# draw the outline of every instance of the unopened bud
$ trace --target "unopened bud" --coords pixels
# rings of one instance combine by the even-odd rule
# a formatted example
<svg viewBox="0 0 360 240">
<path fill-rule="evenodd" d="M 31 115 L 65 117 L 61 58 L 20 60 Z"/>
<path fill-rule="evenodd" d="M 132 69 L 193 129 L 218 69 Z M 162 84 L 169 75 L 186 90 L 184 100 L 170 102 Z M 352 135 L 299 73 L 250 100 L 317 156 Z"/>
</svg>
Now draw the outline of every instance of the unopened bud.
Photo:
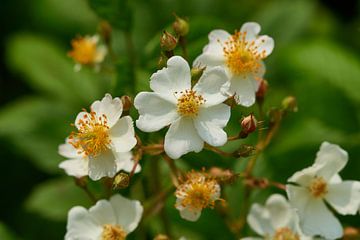
<svg viewBox="0 0 360 240">
<path fill-rule="evenodd" d="M 242 130 L 240 134 L 241 137 L 243 138 L 247 137 L 247 135 L 255 131 L 257 126 L 257 121 L 252 113 L 250 115 L 244 118 L 243 119 L 241 122 Z"/>
<path fill-rule="evenodd" d="M 164 31 L 160 39 L 160 45 L 162 50 L 165 51 L 170 51 L 174 50 L 177 45 L 177 39 L 172 35 L 166 31 Z"/>
<path fill-rule="evenodd" d="M 244 144 L 239 147 L 239 148 L 236 152 L 237 157 L 247 157 L 253 154 L 256 148 L 255 147 L 251 145 Z"/>
<path fill-rule="evenodd" d="M 176 18 L 172 26 L 175 32 L 178 36 L 186 36 L 188 34 L 189 30 L 189 23 L 185 20 L 177 16 L 175 16 Z"/>
<path fill-rule="evenodd" d="M 298 110 L 297 101 L 295 97 L 293 96 L 289 96 L 285 98 L 284 98 L 282 102 L 282 106 L 284 110 L 291 112 L 297 112 Z"/>
<path fill-rule="evenodd" d="M 191 70 L 191 77 L 192 81 L 196 82 L 197 81 L 199 80 L 203 73 L 206 68 L 207 67 L 193 67 Z"/>
<path fill-rule="evenodd" d="M 113 189 L 123 189 L 128 187 L 129 185 L 130 180 L 129 175 L 123 172 L 121 172 L 116 175 L 113 182 Z"/>
<path fill-rule="evenodd" d="M 163 54 L 161 54 L 158 61 L 158 68 L 161 69 L 164 67 L 166 67 L 168 58 Z"/>
<path fill-rule="evenodd" d="M 82 188 L 86 187 L 86 186 L 88 182 L 88 181 L 87 177 L 82 177 L 78 178 L 73 179 L 75 180 L 75 184 L 80 187 Z"/>
<path fill-rule="evenodd" d="M 121 99 L 123 106 L 123 111 L 129 111 L 133 104 L 132 102 L 132 98 L 129 96 L 125 95 L 121 97 Z"/>
<path fill-rule="evenodd" d="M 155 236 L 154 240 L 170 240 L 170 239 L 167 235 L 161 234 L 157 234 L 159 235 Z"/>
<path fill-rule="evenodd" d="M 111 38 L 112 29 L 110 25 L 107 21 L 101 21 L 100 24 L 100 31 L 101 35 L 103 38 L 105 43 L 108 45 L 110 44 Z"/>
<path fill-rule="evenodd" d="M 212 167 L 209 171 L 209 175 L 214 178 L 218 181 L 224 183 L 231 183 L 235 181 L 237 177 L 233 172 L 227 169 L 226 170 L 216 167 Z"/>
<path fill-rule="evenodd" d="M 260 83 L 257 93 L 256 91 L 256 98 L 258 99 L 262 99 L 260 100 L 264 99 L 265 96 L 268 89 L 268 82 L 266 80 L 262 79 L 261 78 Z"/>
</svg>

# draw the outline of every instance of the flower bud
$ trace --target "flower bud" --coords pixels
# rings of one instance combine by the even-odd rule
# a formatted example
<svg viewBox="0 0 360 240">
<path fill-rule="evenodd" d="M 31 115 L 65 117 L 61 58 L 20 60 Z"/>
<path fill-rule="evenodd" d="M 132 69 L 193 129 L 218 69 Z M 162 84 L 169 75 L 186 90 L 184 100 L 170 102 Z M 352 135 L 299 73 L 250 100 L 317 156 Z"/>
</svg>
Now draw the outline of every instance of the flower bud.
<svg viewBox="0 0 360 240">
<path fill-rule="evenodd" d="M 101 35 L 103 38 L 105 43 L 108 45 L 110 44 L 111 38 L 112 29 L 110 25 L 107 21 L 101 21 L 100 24 L 99 28 Z"/>
<path fill-rule="evenodd" d="M 262 99 L 260 100 L 264 99 L 265 96 L 268 89 L 268 82 L 266 80 L 262 79 L 261 78 L 260 83 L 257 93 L 256 91 L 256 98 L 258 99 Z"/>
<path fill-rule="evenodd" d="M 130 180 L 129 175 L 123 172 L 119 172 L 115 177 L 113 183 L 113 189 L 123 189 L 128 187 Z"/>
<path fill-rule="evenodd" d="M 167 235 L 161 234 L 157 234 L 159 235 L 155 236 L 154 240 L 170 240 L 170 239 Z"/>
<path fill-rule="evenodd" d="M 163 54 L 161 54 L 158 61 L 158 68 L 161 69 L 165 67 L 166 67 L 168 58 Z"/>
<path fill-rule="evenodd" d="M 193 67 L 191 70 L 191 77 L 192 81 L 196 82 L 197 81 L 199 80 L 203 73 L 206 68 L 207 67 Z"/>
<path fill-rule="evenodd" d="M 162 50 L 165 51 L 170 51 L 174 50 L 177 45 L 177 39 L 172 35 L 166 31 L 164 31 L 160 39 L 160 45 Z"/>
<path fill-rule="evenodd" d="M 242 130 L 240 134 L 241 137 L 243 138 L 247 137 L 247 135 L 255 131 L 257 126 L 257 121 L 252 113 L 250 115 L 244 118 L 243 119 L 241 122 Z"/>
<path fill-rule="evenodd" d="M 178 36 L 182 36 L 182 37 L 187 35 L 189 31 L 189 25 L 187 21 L 177 16 L 175 16 L 176 18 L 172 26 L 173 28 L 173 29 Z"/>
<path fill-rule="evenodd" d="M 234 156 L 239 157 L 247 157 L 253 154 L 256 148 L 255 147 L 251 145 L 243 144 L 243 146 L 242 144 L 236 152 L 235 152 Z"/>
<path fill-rule="evenodd" d="M 282 102 L 282 106 L 284 110 L 291 112 L 296 112 L 298 111 L 297 102 L 296 98 L 293 96 L 287 96 L 289 97 L 284 98 Z"/>
<path fill-rule="evenodd" d="M 75 180 L 75 184 L 80 187 L 82 188 L 86 187 L 86 186 L 88 182 L 88 178 L 86 177 L 82 177 L 78 178 L 73 179 Z"/>
<path fill-rule="evenodd" d="M 123 106 L 123 111 L 129 111 L 133 104 L 132 102 L 132 98 L 129 96 L 125 95 L 121 97 L 121 99 Z"/>
<path fill-rule="evenodd" d="M 209 175 L 213 178 L 215 178 L 218 182 L 225 183 L 231 183 L 235 181 L 237 177 L 233 172 L 227 169 L 226 170 L 216 167 L 212 167 L 209 171 Z"/>
</svg>

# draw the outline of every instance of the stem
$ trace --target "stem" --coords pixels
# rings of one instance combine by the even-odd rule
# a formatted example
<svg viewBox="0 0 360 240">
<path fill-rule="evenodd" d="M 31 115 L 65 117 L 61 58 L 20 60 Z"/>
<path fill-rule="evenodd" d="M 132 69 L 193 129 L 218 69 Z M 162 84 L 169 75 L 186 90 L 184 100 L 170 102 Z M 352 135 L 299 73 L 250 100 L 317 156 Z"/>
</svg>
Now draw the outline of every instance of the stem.
<svg viewBox="0 0 360 240">
<path fill-rule="evenodd" d="M 214 152 L 225 157 L 234 157 L 234 154 L 232 153 L 230 153 L 223 151 L 220 149 L 216 147 L 211 146 L 207 144 L 206 143 L 204 148 L 206 149 Z"/>
<path fill-rule="evenodd" d="M 240 139 L 240 134 L 236 134 L 238 135 L 228 137 L 228 141 L 234 141 Z"/>
<path fill-rule="evenodd" d="M 188 56 L 186 44 L 187 43 L 186 38 L 187 37 L 181 36 L 179 38 L 179 43 L 182 49 L 184 59 L 187 60 L 188 60 Z"/>
<path fill-rule="evenodd" d="M 88 188 L 88 186 L 87 186 L 85 181 L 87 181 L 86 179 L 82 178 L 74 178 L 75 184 L 83 190 L 88 196 L 93 203 L 96 203 L 97 202 L 97 198 L 94 195 Z"/>
<path fill-rule="evenodd" d="M 172 181 L 175 187 L 177 187 L 179 184 L 178 177 L 179 179 L 180 173 L 180 172 L 176 166 L 173 159 L 171 159 L 168 155 L 164 154 L 162 155 L 164 159 L 167 163 L 170 168 L 171 172 L 171 175 Z"/>
</svg>

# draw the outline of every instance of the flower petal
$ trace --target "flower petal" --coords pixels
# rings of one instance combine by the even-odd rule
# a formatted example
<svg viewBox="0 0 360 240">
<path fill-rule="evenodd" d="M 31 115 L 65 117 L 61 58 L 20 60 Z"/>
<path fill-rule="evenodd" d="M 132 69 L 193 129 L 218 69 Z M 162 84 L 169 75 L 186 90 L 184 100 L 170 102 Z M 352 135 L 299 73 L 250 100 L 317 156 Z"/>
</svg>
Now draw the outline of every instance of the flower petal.
<svg viewBox="0 0 360 240">
<path fill-rule="evenodd" d="M 116 218 L 114 214 L 113 209 L 109 201 L 105 200 L 100 200 L 96 202 L 96 204 L 89 209 L 89 213 L 98 223 L 101 226 L 105 224 L 116 224 Z"/>
<path fill-rule="evenodd" d="M 125 152 L 123 153 L 116 153 L 116 160 L 115 160 L 117 167 L 117 172 L 119 172 L 121 170 L 128 172 L 131 172 L 135 163 L 134 159 L 133 161 L 133 156 L 131 152 Z M 141 168 L 142 167 L 138 164 L 136 167 L 135 172 L 136 173 L 140 172 Z"/>
<path fill-rule="evenodd" d="M 78 206 L 71 208 L 68 214 L 67 228 L 67 232 L 65 236 L 65 240 L 83 239 L 92 240 L 96 240 L 100 237 L 102 232 L 102 228 L 92 216 L 88 212 L 85 208 Z"/>
<path fill-rule="evenodd" d="M 108 150 L 95 158 L 89 158 L 89 177 L 93 180 L 98 180 L 103 177 L 113 177 L 116 173 L 116 168 L 115 157 L 112 151 Z"/>
<path fill-rule="evenodd" d="M 287 226 L 291 223 L 293 217 L 293 213 L 291 210 L 290 204 L 287 201 L 282 195 L 278 194 L 274 194 L 270 196 L 266 202 L 266 208 L 269 212 L 271 221 L 271 223 L 274 229 L 276 229 Z"/>
<path fill-rule="evenodd" d="M 167 101 L 166 101 L 161 98 L 155 93 L 145 92 L 140 92 L 136 97 L 134 101 L 134 105 L 136 109 L 138 109 L 140 115 L 138 120 L 136 122 L 136 126 L 141 130 L 145 132 L 152 132 L 157 131 L 170 124 L 176 120 L 179 116 L 177 112 L 176 105 Z"/>
<path fill-rule="evenodd" d="M 271 224 L 269 212 L 262 206 L 256 203 L 251 206 L 251 207 L 250 211 L 247 217 L 247 221 L 251 228 L 258 234 L 262 236 L 264 236 L 268 234 L 272 235 L 275 231 L 272 225 Z"/>
<path fill-rule="evenodd" d="M 110 202 L 113 208 L 115 215 L 117 219 L 117 224 L 118 224 L 123 227 L 126 232 L 129 233 L 135 230 L 139 223 L 141 219 L 143 211 L 143 208 L 140 202 L 136 200 L 131 200 L 124 197 L 118 194 L 115 195 L 114 195 L 110 198 Z"/>
<path fill-rule="evenodd" d="M 243 77 L 245 76 L 234 76 L 231 80 L 230 92 L 235 95 L 235 101 L 239 104 L 243 106 L 248 107 L 254 104 L 256 99 L 256 90 L 257 92 L 259 86 L 259 82 L 253 78 L 249 76 L 245 78 Z"/>
<path fill-rule="evenodd" d="M 337 145 L 335 144 L 331 144 L 327 142 L 323 142 L 317 154 L 315 162 L 316 165 L 321 165 L 322 167 L 323 168 L 318 171 L 317 175 L 321 176 L 326 180 L 327 180 L 331 179 L 334 175 L 342 170 L 345 166 L 348 160 L 348 155 L 346 151 L 345 151 Z"/>
<path fill-rule="evenodd" d="M 229 83 L 228 78 L 223 68 L 219 67 L 215 67 L 207 71 L 205 71 L 199 80 L 196 84 L 193 89 L 194 90 L 205 99 L 204 107 L 216 105 L 225 101 L 229 97 L 224 93 L 228 92 L 230 81 Z"/>
<path fill-rule="evenodd" d="M 178 56 L 172 56 L 167 62 L 167 67 L 160 70 L 155 73 L 151 76 L 150 84 L 150 88 L 155 92 L 162 98 L 174 103 L 178 102 L 174 94 L 176 92 L 180 92 L 191 88 L 191 79 L 190 68 L 187 62 L 182 57 Z"/>
<path fill-rule="evenodd" d="M 79 113 L 78 114 L 75 120 L 75 124 L 74 122 L 76 128 L 79 129 L 80 129 L 80 120 L 83 120 L 88 119 L 88 118 L 90 114 L 86 112 L 83 111 Z"/>
<path fill-rule="evenodd" d="M 259 24 L 255 22 L 248 22 L 243 24 L 240 30 L 240 32 L 246 32 L 246 40 L 249 41 L 255 40 L 257 36 L 260 32 L 261 28 Z"/>
<path fill-rule="evenodd" d="M 294 173 L 287 181 L 289 182 L 296 183 L 304 187 L 305 187 L 309 186 L 311 182 L 317 174 L 317 173 L 321 167 L 322 166 L 313 165 L 313 166 L 306 168 L 300 171 Z"/>
<path fill-rule="evenodd" d="M 109 133 L 111 141 L 111 144 L 115 152 L 127 152 L 129 151 L 136 145 L 137 141 L 135 137 L 135 133 L 133 125 L 133 121 L 131 117 L 130 116 L 126 116 L 121 118 L 120 119 L 110 130 Z"/>
<path fill-rule="evenodd" d="M 83 158 L 79 158 L 77 159 L 71 159 L 63 161 L 59 164 L 59 168 L 60 168 L 64 169 L 67 175 L 77 177 L 75 178 L 80 178 L 84 176 L 87 176 L 89 171 L 88 166 L 88 159 Z"/>
<path fill-rule="evenodd" d="M 255 44 L 253 44 L 257 47 L 256 51 L 259 53 L 264 54 L 261 56 L 266 57 L 271 54 L 274 48 L 274 42 L 273 38 L 270 37 L 266 35 L 262 35 L 255 40 Z"/>
<path fill-rule="evenodd" d="M 344 215 L 350 214 L 352 215 L 356 214 L 359 208 L 360 204 L 360 181 L 344 181 L 344 182 L 333 184 L 329 184 L 328 189 L 328 194 L 324 197 L 332 207 L 336 209 L 337 212 Z"/>
<path fill-rule="evenodd" d="M 94 102 L 91 106 L 91 110 L 95 112 L 97 117 L 99 117 L 105 115 L 107 119 L 108 126 L 111 128 L 119 119 L 122 113 L 123 107 L 121 100 L 117 97 L 113 99 L 111 95 L 109 94 L 105 94 L 105 97 L 100 101 L 98 100 Z"/>
<path fill-rule="evenodd" d="M 66 139 L 66 143 L 64 144 L 59 145 L 58 149 L 58 153 L 62 156 L 71 159 L 78 158 L 82 158 L 82 154 L 79 154 L 77 149 L 73 147 L 74 146 L 67 142 L 70 140 Z"/>
<path fill-rule="evenodd" d="M 178 159 L 183 155 L 187 153 L 192 151 L 196 152 L 200 152 L 202 150 L 204 143 L 198 134 L 194 126 L 193 119 L 184 117 L 178 119 L 173 123 L 171 125 L 165 136 L 164 149 L 168 156 L 173 159 Z"/>
<path fill-rule="evenodd" d="M 198 115 L 194 120 L 194 124 L 198 134 L 204 141 L 213 146 L 220 146 L 224 145 L 227 141 L 227 133 L 221 128 L 225 127 L 230 117 L 230 111 L 231 111 L 230 107 L 224 104 L 220 104 L 215 106 L 207 108 L 201 108 Z"/>
<path fill-rule="evenodd" d="M 200 218 L 201 214 L 201 210 L 197 210 L 191 209 L 191 210 L 187 208 L 182 208 L 184 209 L 180 210 L 179 211 L 181 218 L 185 219 L 186 220 L 194 222 L 198 220 Z"/>
</svg>

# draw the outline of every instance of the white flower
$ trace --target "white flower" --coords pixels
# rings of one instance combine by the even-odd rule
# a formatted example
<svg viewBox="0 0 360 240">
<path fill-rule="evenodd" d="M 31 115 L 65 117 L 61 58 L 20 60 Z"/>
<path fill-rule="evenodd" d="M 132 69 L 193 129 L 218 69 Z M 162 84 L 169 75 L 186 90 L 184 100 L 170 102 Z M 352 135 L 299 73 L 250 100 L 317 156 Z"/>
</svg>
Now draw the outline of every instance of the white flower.
<svg viewBox="0 0 360 240">
<path fill-rule="evenodd" d="M 130 116 L 125 116 L 120 119 L 123 109 L 121 100 L 117 98 L 112 99 L 111 94 L 106 94 L 104 98 L 100 101 L 96 101 L 92 104 L 90 113 L 84 111 L 79 113 L 75 121 L 77 132 L 73 132 L 68 139 L 66 143 L 59 146 L 59 154 L 69 159 L 60 164 L 60 168 L 63 168 L 70 176 L 80 177 L 89 175 L 91 179 L 96 180 L 106 176 L 111 178 L 121 169 L 130 172 L 134 164 L 130 151 L 136 144 L 135 134 L 132 120 Z M 138 167 L 137 171 L 141 170 Z"/>
<path fill-rule="evenodd" d="M 227 134 L 223 129 L 226 125 L 230 117 L 230 107 L 222 103 L 228 98 L 220 92 L 227 90 L 225 72 L 220 68 L 215 68 L 203 74 L 193 88 L 191 85 L 191 77 L 189 65 L 182 57 L 174 56 L 167 61 L 167 68 L 158 71 L 151 76 L 150 87 L 155 92 L 142 92 L 137 95 L 134 101 L 134 105 L 138 110 L 140 115 L 136 123 L 137 127 L 143 131 L 148 132 L 158 131 L 168 125 L 171 125 L 165 136 L 164 147 L 165 151 L 171 158 L 176 159 L 191 151 L 200 152 L 204 146 L 204 141 L 213 146 L 223 146 L 227 141 Z"/>
<path fill-rule="evenodd" d="M 220 200 L 220 186 L 215 179 L 207 178 L 205 174 L 197 172 L 190 172 L 187 176 L 187 180 L 182 184 L 178 186 L 175 193 L 176 197 L 176 202 L 175 206 L 180 212 L 180 216 L 184 219 L 191 221 L 197 221 L 201 214 L 202 209 L 208 207 L 213 208 L 216 200 Z"/>
<path fill-rule="evenodd" d="M 125 198 L 118 194 L 111 197 L 110 200 L 100 200 L 88 210 L 80 206 L 73 207 L 68 214 L 67 231 L 65 236 L 65 240 L 124 240 L 128 234 L 135 230 L 139 223 L 143 212 L 143 208 L 140 202 L 136 200 L 132 200 Z"/>
<path fill-rule="evenodd" d="M 319 235 L 329 239 L 335 239 L 340 238 L 343 234 L 343 228 L 338 220 L 325 204 L 325 201 L 340 214 L 356 214 L 360 204 L 360 182 L 356 181 L 342 181 L 338 174 L 345 166 L 348 160 L 348 153 L 342 149 L 337 145 L 324 142 L 321 146 L 316 158 L 315 162 L 312 166 L 295 173 L 288 181 L 298 185 L 287 185 L 287 192 L 291 205 L 298 210 L 300 221 L 300 225 L 305 234 L 312 235 Z"/>
<path fill-rule="evenodd" d="M 283 196 L 279 194 L 273 194 L 267 199 L 265 206 L 262 206 L 258 204 L 253 204 L 248 215 L 247 220 L 252 229 L 263 238 L 253 237 L 244 238 L 241 240 L 255 240 L 259 239 L 272 240 L 309 240 L 313 238 L 303 235 L 299 227 L 299 220 L 297 215 L 295 211 Z"/>
<path fill-rule="evenodd" d="M 264 35 L 258 36 L 260 29 L 260 25 L 254 22 L 249 22 L 242 25 L 240 31 L 236 31 L 234 35 L 231 35 L 227 32 L 223 30 L 213 30 L 209 35 L 209 44 L 204 47 L 203 52 L 194 62 L 195 66 L 204 65 L 210 68 L 216 66 L 220 66 L 226 70 L 230 83 L 229 95 L 235 95 L 235 99 L 237 103 L 247 107 L 253 105 L 255 102 L 255 94 L 259 87 L 260 82 L 265 72 L 265 67 L 262 60 L 268 56 L 272 51 L 274 47 L 274 42 L 271 37 Z"/>
</svg>

